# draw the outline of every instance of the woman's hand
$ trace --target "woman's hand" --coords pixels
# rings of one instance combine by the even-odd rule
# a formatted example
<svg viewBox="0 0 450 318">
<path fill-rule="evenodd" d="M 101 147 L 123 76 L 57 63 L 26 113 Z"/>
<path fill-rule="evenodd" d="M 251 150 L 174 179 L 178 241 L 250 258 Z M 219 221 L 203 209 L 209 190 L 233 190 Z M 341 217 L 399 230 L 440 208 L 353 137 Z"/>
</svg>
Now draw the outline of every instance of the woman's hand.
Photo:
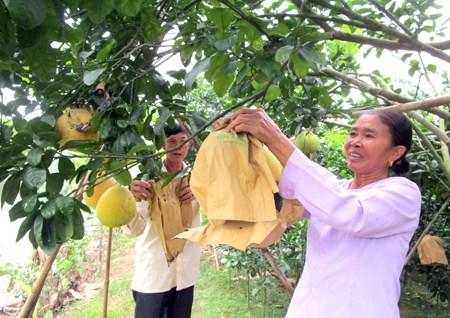
<svg viewBox="0 0 450 318">
<path fill-rule="evenodd" d="M 251 134 L 267 146 L 270 150 L 278 159 L 283 166 L 285 166 L 290 156 L 295 149 L 295 147 L 291 141 L 283 134 L 279 128 L 267 114 L 261 109 L 256 109 L 244 108 L 235 112 L 231 117 L 231 121 L 227 127 L 227 129 L 236 131 L 237 132 L 245 132 Z"/>
<path fill-rule="evenodd" d="M 196 199 L 195 198 L 195 197 L 190 189 L 189 183 L 185 180 L 182 181 L 181 189 L 178 194 L 178 197 L 180 201 L 180 203 L 184 204 L 185 203 L 189 203 Z"/>
<path fill-rule="evenodd" d="M 151 185 L 156 181 L 152 180 L 147 181 L 149 182 L 139 180 L 135 180 L 134 182 L 133 180 L 130 186 L 130 190 L 132 193 L 134 197 L 137 202 L 144 200 L 146 201 L 149 197 L 151 193 L 150 191 L 151 187 Z"/>
</svg>

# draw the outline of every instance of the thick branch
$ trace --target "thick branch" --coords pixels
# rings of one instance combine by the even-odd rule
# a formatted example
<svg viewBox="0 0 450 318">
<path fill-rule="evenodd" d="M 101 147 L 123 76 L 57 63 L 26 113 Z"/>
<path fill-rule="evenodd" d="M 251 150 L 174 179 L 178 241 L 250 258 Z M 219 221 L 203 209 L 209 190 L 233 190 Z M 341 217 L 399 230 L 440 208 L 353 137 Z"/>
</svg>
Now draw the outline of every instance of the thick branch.
<svg viewBox="0 0 450 318">
<path fill-rule="evenodd" d="M 405 42 L 415 47 L 420 51 L 426 52 L 433 56 L 441 59 L 447 62 L 450 62 L 450 56 L 441 50 L 435 48 L 419 41 L 411 37 L 400 32 L 394 28 L 388 26 L 378 22 L 371 18 L 365 17 L 347 9 L 330 4 L 328 1 L 322 0 L 308 0 L 311 2 L 317 4 L 341 14 L 346 16 L 351 19 L 355 19 L 362 22 L 366 24 L 368 29 L 378 30 L 383 33 L 399 39 L 400 42 Z"/>
<path fill-rule="evenodd" d="M 293 295 L 294 291 L 294 289 L 290 283 L 288 281 L 286 277 L 280 269 L 277 263 L 274 259 L 272 255 L 267 248 L 263 248 L 262 251 L 272 268 L 273 268 L 276 275 L 280 280 L 285 289 L 287 290 L 290 295 Z"/>
<path fill-rule="evenodd" d="M 450 138 L 446 135 L 445 131 L 442 131 L 437 127 L 429 121 L 424 118 L 417 113 L 412 111 L 407 112 L 407 113 L 410 117 L 415 119 L 416 120 L 431 131 L 444 143 L 448 146 L 449 144 L 450 146 Z"/>
<path fill-rule="evenodd" d="M 321 68 L 321 72 L 327 75 L 329 75 L 343 82 L 348 83 L 354 85 L 364 92 L 367 92 L 376 97 L 380 97 L 381 96 L 390 100 L 402 103 L 410 102 L 414 101 L 412 99 L 408 98 L 384 89 L 376 88 L 364 82 L 332 69 L 328 68 Z"/>
<path fill-rule="evenodd" d="M 424 110 L 429 111 L 431 108 L 448 104 L 450 104 L 450 95 L 443 96 L 417 101 L 404 103 L 391 106 L 383 107 L 383 109 L 389 109 L 395 111 L 402 112 L 406 112 L 416 110 Z M 361 113 L 360 111 L 356 111 L 351 114 L 358 117 Z"/>
<path fill-rule="evenodd" d="M 414 131 L 421 139 L 425 145 L 431 155 L 438 164 L 442 169 L 447 180 L 450 180 L 450 171 L 447 169 L 445 164 L 443 160 L 434 148 L 434 147 L 429 140 L 421 130 L 413 123 L 412 122 L 412 127 Z M 446 183 L 444 183 L 444 186 L 446 186 Z"/>
</svg>

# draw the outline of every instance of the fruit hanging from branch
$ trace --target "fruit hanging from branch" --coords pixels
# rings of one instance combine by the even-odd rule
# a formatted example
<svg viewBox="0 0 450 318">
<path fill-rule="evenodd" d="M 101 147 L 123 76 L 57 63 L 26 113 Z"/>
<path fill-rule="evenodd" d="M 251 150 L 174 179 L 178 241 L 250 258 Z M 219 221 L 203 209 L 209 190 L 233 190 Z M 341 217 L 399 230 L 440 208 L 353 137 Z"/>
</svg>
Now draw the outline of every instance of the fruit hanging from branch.
<svg viewBox="0 0 450 318">
<path fill-rule="evenodd" d="M 94 182 L 98 183 L 94 186 L 93 192 L 90 196 L 87 191 L 83 192 L 83 199 L 86 204 L 90 207 L 94 209 L 96 209 L 96 207 L 100 198 L 109 188 L 113 187 L 117 183 L 114 178 L 110 177 L 103 176 Z"/>
<path fill-rule="evenodd" d="M 96 210 L 96 215 L 100 223 L 111 228 L 125 225 L 133 219 L 136 211 L 136 202 L 131 192 L 128 188 L 116 184 L 104 192 L 97 203 Z"/>
<path fill-rule="evenodd" d="M 56 122 L 55 129 L 61 136 L 61 140 L 59 142 L 60 146 L 62 146 L 69 141 L 74 140 L 91 140 L 98 141 L 100 137 L 100 133 L 92 131 L 91 122 L 92 116 L 91 112 L 83 108 L 72 108 L 68 107 L 63 114 L 59 117 Z"/>
<path fill-rule="evenodd" d="M 265 157 L 272 174 L 276 182 L 280 179 L 283 169 L 283 167 L 279 161 L 273 153 L 264 145 L 263 148 Z"/>
<path fill-rule="evenodd" d="M 312 132 L 308 130 L 304 130 L 295 138 L 294 142 L 295 146 L 299 149 L 305 154 L 307 155 L 315 152 L 319 150 L 320 148 L 320 141 L 317 135 L 316 135 Z"/>
</svg>

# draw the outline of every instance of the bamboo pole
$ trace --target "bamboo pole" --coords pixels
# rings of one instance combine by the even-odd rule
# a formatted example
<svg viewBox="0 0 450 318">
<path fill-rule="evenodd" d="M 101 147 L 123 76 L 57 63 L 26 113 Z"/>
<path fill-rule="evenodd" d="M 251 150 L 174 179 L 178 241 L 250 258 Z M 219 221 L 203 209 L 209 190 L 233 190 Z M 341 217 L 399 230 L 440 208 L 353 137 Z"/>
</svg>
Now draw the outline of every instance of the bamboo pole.
<svg viewBox="0 0 450 318">
<path fill-rule="evenodd" d="M 57 244 L 52 254 L 47 258 L 41 271 L 38 276 L 37 280 L 33 284 L 30 295 L 28 296 L 26 301 L 20 313 L 19 318 L 32 318 L 34 309 L 37 303 L 41 292 L 47 276 L 52 266 L 61 247 L 61 244 Z"/>
<path fill-rule="evenodd" d="M 450 201 L 450 197 L 447 198 L 447 199 L 433 218 L 422 233 L 409 253 L 406 259 L 405 264 L 405 265 L 409 263 L 410 260 L 414 254 L 420 243 L 425 236 L 430 230 L 431 228 L 437 220 L 438 218 L 448 206 Z"/>
<path fill-rule="evenodd" d="M 110 227 L 109 230 L 108 236 L 107 251 L 106 260 L 105 277 L 104 281 L 103 308 L 103 313 L 102 317 L 107 318 L 108 302 L 109 294 L 110 272 L 111 257 L 112 245 L 112 240 L 113 228 Z"/>
</svg>

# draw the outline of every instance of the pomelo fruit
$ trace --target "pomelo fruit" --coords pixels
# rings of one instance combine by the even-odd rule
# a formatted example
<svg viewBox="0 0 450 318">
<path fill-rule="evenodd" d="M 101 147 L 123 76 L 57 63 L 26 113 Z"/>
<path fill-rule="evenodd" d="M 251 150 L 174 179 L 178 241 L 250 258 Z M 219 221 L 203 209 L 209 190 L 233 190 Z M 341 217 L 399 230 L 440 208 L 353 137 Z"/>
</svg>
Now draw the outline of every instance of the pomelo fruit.
<svg viewBox="0 0 450 318">
<path fill-rule="evenodd" d="M 299 149 L 305 154 L 310 154 L 315 152 L 319 150 L 320 148 L 320 141 L 317 135 L 316 135 L 312 132 L 307 130 L 303 130 L 295 139 L 294 142 L 295 146 Z"/>
<path fill-rule="evenodd" d="M 102 177 L 97 180 L 96 181 L 97 185 L 94 186 L 94 190 L 91 196 L 88 195 L 87 192 L 83 192 L 83 199 L 86 204 L 90 207 L 94 209 L 95 209 L 101 196 L 105 193 L 104 192 L 113 186 L 117 183 L 114 178 L 111 177 L 107 179 L 104 177 Z"/>
<path fill-rule="evenodd" d="M 55 130 L 61 135 L 61 139 L 59 142 L 60 146 L 62 146 L 67 142 L 71 140 L 93 140 L 98 141 L 100 136 L 99 132 L 94 132 L 91 127 L 91 123 L 92 115 L 88 110 L 81 108 L 67 108 L 63 114 L 57 119 L 55 126 Z"/>
<path fill-rule="evenodd" d="M 267 162 L 275 181 L 278 181 L 280 178 L 283 170 L 283 166 L 282 165 L 276 157 L 267 147 L 268 146 L 263 145 L 264 154 Z"/>
<path fill-rule="evenodd" d="M 128 188 L 116 184 L 104 192 L 97 204 L 96 211 L 96 215 L 101 224 L 112 228 L 125 225 L 132 220 L 136 212 L 136 202 L 131 192 Z"/>
</svg>

